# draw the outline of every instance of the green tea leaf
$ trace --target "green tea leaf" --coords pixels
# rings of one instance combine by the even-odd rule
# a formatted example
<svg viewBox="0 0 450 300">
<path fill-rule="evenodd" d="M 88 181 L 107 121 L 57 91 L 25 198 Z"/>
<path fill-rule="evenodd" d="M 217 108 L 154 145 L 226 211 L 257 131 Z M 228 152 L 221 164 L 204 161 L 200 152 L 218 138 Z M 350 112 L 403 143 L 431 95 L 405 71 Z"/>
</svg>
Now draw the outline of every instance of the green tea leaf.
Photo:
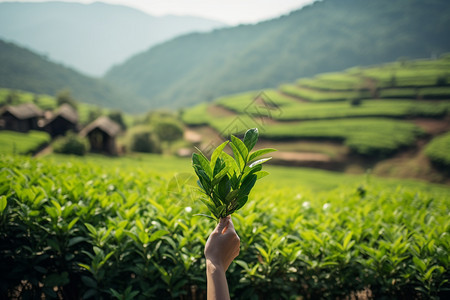
<svg viewBox="0 0 450 300">
<path fill-rule="evenodd" d="M 253 187 L 257 179 L 257 176 L 253 174 L 251 175 L 246 177 L 243 182 L 240 189 L 239 196 L 248 195 Z"/>
<path fill-rule="evenodd" d="M 217 190 L 220 197 L 226 204 L 228 204 L 226 201 L 226 197 L 229 193 L 231 189 L 231 186 L 229 178 L 226 176 L 224 176 L 218 185 Z"/>
<path fill-rule="evenodd" d="M 257 142 L 259 133 L 258 133 L 258 128 L 248 129 L 244 136 L 244 140 L 243 141 L 249 153 L 252 150 L 256 143 Z"/>
<path fill-rule="evenodd" d="M 253 162 L 248 166 L 249 158 L 254 159 L 262 155 L 276 150 L 274 149 L 264 149 L 256 151 L 249 156 L 250 151 L 256 144 L 259 135 L 258 130 L 256 128 L 248 130 L 245 134 L 243 141 L 231 134 L 231 142 L 227 141 L 218 146 L 214 151 L 211 157 L 211 163 L 199 150 L 199 154 L 195 153 L 192 156 L 192 165 L 198 178 L 197 183 L 204 195 L 200 199 L 207 207 L 211 214 L 217 218 L 224 217 L 243 207 L 248 200 L 248 196 L 256 181 L 268 175 L 268 172 L 261 172 L 262 164 L 272 158 L 263 158 Z M 230 145 L 234 158 L 224 151 L 226 145 Z"/>
<path fill-rule="evenodd" d="M 230 144 L 230 145 L 232 149 L 234 155 L 234 159 L 238 167 L 238 172 L 244 168 L 246 162 L 245 161 L 242 157 L 242 156 L 239 150 L 235 144 L 231 143 Z"/>
<path fill-rule="evenodd" d="M 265 177 L 269 175 L 269 172 L 265 171 L 260 171 L 256 172 L 253 174 L 257 176 L 257 180 L 258 180 Z"/>
<path fill-rule="evenodd" d="M 255 159 L 265 154 L 266 154 L 277 151 L 276 149 L 270 148 L 266 148 L 264 149 L 258 150 L 250 154 L 248 161 L 252 162 Z"/>
<path fill-rule="evenodd" d="M 229 142 L 230 141 L 225 141 L 215 149 L 211 156 L 211 160 L 210 165 L 212 169 L 214 169 L 216 162 L 217 158 L 219 158 L 222 152 L 225 147 Z"/>
<path fill-rule="evenodd" d="M 169 234 L 169 232 L 165 230 L 159 230 L 153 233 L 152 234 L 149 239 L 149 242 L 151 242 L 155 241 L 159 239 L 163 236 Z"/>
<path fill-rule="evenodd" d="M 244 165 L 247 161 L 249 152 L 245 144 L 239 139 L 233 135 L 231 135 L 231 144 L 235 145 L 238 151 L 244 162 Z"/>
<path fill-rule="evenodd" d="M 0 195 L 0 213 L 2 213 L 6 207 L 7 203 L 6 196 L 2 195 L 1 197 Z"/>
<path fill-rule="evenodd" d="M 220 157 L 222 158 L 228 168 L 228 172 L 230 175 L 235 174 L 240 172 L 240 169 L 237 163 L 233 158 L 233 157 L 228 154 L 224 152 L 222 152 Z"/>
<path fill-rule="evenodd" d="M 203 154 L 193 153 L 192 157 L 192 161 L 194 165 L 202 166 L 201 167 L 201 169 L 207 174 L 210 179 L 212 179 L 212 170 L 209 162 L 205 156 Z"/>
<path fill-rule="evenodd" d="M 267 158 L 264 158 L 256 161 L 250 164 L 249 167 L 251 168 L 257 165 L 259 165 L 273 158 L 271 157 Z"/>
</svg>

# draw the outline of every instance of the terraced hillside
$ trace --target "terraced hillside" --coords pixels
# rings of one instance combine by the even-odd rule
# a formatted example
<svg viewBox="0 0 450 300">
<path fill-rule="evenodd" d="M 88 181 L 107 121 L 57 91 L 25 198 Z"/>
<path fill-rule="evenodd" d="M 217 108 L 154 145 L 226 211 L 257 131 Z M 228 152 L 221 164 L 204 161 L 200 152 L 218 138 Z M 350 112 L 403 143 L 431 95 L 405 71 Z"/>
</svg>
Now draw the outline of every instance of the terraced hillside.
<svg viewBox="0 0 450 300">
<path fill-rule="evenodd" d="M 281 149 L 274 157 L 277 163 L 303 165 L 352 172 L 359 172 L 369 168 L 374 168 L 374 172 L 385 175 L 416 177 L 438 181 L 446 180 L 448 176 L 435 168 L 445 166 L 447 160 L 429 159 L 424 148 L 432 139 L 446 133 L 450 128 L 450 54 L 439 59 L 410 61 L 404 60 L 378 66 L 350 68 L 342 72 L 321 74 L 313 78 L 302 78 L 293 83 L 280 85 L 278 89 L 248 92 L 220 98 L 209 104 L 204 103 L 184 111 L 182 118 L 191 130 L 203 135 L 205 141 L 210 141 L 213 135 L 216 142 L 232 133 L 239 134 L 249 127 L 259 127 L 263 139 Z M 205 148 L 210 145 L 206 144 L 200 145 Z"/>
</svg>

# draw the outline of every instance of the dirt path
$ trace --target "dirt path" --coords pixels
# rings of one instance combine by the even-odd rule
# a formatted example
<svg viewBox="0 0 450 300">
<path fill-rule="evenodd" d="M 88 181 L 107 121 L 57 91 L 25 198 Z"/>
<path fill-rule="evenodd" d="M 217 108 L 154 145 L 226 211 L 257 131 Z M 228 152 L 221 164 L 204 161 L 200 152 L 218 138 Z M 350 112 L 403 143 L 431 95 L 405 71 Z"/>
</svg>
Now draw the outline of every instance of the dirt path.
<svg viewBox="0 0 450 300">
<path fill-rule="evenodd" d="M 281 95 L 292 99 L 299 102 L 304 103 L 310 103 L 312 102 L 303 98 L 299 98 L 289 94 L 283 92 L 278 90 L 277 92 Z"/>
<path fill-rule="evenodd" d="M 53 151 L 52 147 L 50 145 L 46 147 L 41 150 L 32 156 L 36 158 L 45 156 L 52 153 Z"/>
<path fill-rule="evenodd" d="M 237 113 L 229 109 L 219 105 L 215 105 L 213 104 L 208 106 L 207 111 L 211 116 L 217 116 L 221 117 L 232 116 L 237 115 Z"/>
<path fill-rule="evenodd" d="M 414 123 L 418 126 L 422 128 L 425 132 L 432 135 L 436 135 L 444 133 L 450 130 L 450 118 L 446 118 L 446 119 L 439 120 L 433 119 L 418 119 L 414 120 Z"/>
</svg>

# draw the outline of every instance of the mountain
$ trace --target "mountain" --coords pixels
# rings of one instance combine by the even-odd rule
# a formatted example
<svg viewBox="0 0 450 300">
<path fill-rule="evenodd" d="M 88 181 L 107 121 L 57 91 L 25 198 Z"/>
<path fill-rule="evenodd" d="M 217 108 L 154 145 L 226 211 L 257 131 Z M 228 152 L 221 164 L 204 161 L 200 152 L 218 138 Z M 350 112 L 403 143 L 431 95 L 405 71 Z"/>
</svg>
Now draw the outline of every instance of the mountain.
<svg viewBox="0 0 450 300">
<path fill-rule="evenodd" d="M 154 17 L 135 9 L 124 6 L 106 4 L 98 2 L 90 4 L 85 4 L 61 2 L 27 3 L 11 2 L 7 3 L 0 3 L 0 38 L 21 45 L 47 55 L 54 61 L 60 62 L 90 75 L 101 76 L 108 68 L 127 59 L 133 55 L 147 49 L 151 46 L 170 39 L 178 35 L 195 31 L 206 31 L 219 27 L 224 27 L 225 24 L 215 21 L 201 18 L 185 16 L 174 16 Z"/>
<path fill-rule="evenodd" d="M 148 106 L 157 107 L 180 107 L 211 100 L 219 96 L 243 91 L 274 87 L 283 82 L 291 82 L 301 77 L 311 76 L 319 73 L 340 70 L 357 65 L 366 65 L 382 63 L 403 58 L 423 58 L 439 55 L 450 50 L 449 30 L 450 26 L 450 0 L 432 0 L 428 1 L 416 0 L 323 0 L 309 5 L 282 17 L 252 25 L 245 25 L 215 30 L 208 33 L 194 33 L 179 37 L 154 47 L 113 68 L 106 74 L 105 79 L 112 83 L 135 92 L 140 96 L 152 99 Z"/>
<path fill-rule="evenodd" d="M 54 95 L 64 89 L 69 89 L 76 100 L 109 108 L 120 108 L 129 112 L 139 112 L 147 106 L 135 96 L 132 96 L 101 80 L 83 75 L 70 68 L 51 62 L 46 57 L 36 54 L 31 51 L 8 42 L 0 41 L 0 87 L 22 90 L 42 94 Z"/>
</svg>

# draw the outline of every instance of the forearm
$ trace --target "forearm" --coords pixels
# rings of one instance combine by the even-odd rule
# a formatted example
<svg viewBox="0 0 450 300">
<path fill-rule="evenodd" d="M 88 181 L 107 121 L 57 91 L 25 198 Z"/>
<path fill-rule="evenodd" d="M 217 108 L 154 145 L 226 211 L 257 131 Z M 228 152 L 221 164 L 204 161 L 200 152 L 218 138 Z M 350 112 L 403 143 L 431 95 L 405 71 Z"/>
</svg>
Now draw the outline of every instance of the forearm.
<svg viewBox="0 0 450 300">
<path fill-rule="evenodd" d="M 222 268 L 212 263 L 211 261 L 207 260 L 206 264 L 207 280 L 207 300 L 226 300 L 230 299 L 227 282 L 225 272 Z"/>
</svg>

